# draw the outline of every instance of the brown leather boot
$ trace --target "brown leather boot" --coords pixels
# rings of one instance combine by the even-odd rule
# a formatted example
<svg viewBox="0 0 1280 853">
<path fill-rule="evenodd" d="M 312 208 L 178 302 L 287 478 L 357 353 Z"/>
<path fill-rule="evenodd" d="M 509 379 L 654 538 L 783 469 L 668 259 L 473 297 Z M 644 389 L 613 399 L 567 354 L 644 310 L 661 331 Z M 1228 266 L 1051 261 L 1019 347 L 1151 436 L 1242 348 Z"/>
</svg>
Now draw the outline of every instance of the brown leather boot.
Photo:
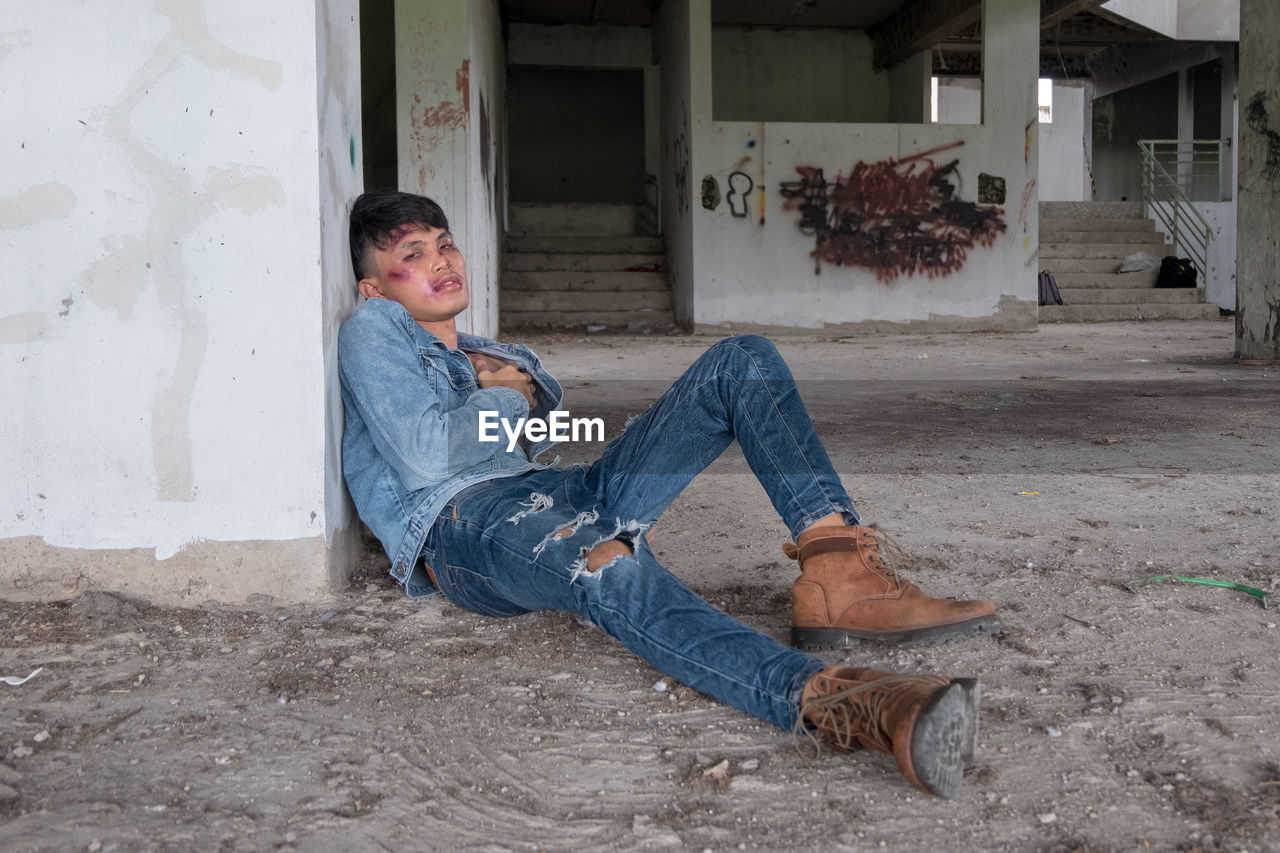
<svg viewBox="0 0 1280 853">
<path fill-rule="evenodd" d="M 977 679 L 948 679 L 937 676 L 895 674 L 871 669 L 833 666 L 816 673 L 802 690 L 799 729 L 807 722 L 819 731 L 834 749 L 846 752 L 862 747 L 893 755 L 901 774 L 918 789 L 952 800 L 961 788 L 965 761 L 972 760 L 977 742 L 980 689 Z"/>
<path fill-rule="evenodd" d="M 803 530 L 795 544 L 783 544 L 784 554 L 799 561 L 802 574 L 793 585 L 792 644 L 808 650 L 855 645 L 865 639 L 895 642 L 914 640 L 936 641 L 974 633 L 992 633 L 1000 628 L 994 605 L 985 601 L 933 598 L 898 576 L 895 568 L 886 565 L 875 529 L 865 526 L 825 526 Z"/>
</svg>

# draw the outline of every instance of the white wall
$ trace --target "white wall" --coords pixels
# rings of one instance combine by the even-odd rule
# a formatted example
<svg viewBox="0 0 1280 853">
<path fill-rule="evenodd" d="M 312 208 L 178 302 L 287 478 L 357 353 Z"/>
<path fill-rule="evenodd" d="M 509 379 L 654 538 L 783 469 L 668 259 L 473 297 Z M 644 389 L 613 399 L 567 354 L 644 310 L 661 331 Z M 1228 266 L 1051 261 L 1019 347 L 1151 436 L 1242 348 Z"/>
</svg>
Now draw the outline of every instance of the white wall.
<svg viewBox="0 0 1280 853">
<path fill-rule="evenodd" d="M 986 123 L 978 126 L 755 122 L 715 122 L 703 139 L 695 137 L 692 184 L 696 189 L 706 174 L 717 180 L 724 196 L 735 171 L 752 179 L 747 216 L 737 217 L 726 200 L 710 211 L 693 199 L 695 266 L 694 321 L 701 326 L 740 328 L 774 326 L 814 328 L 850 323 L 930 323 L 936 328 L 1028 328 L 1035 324 L 1037 228 L 1036 80 L 1039 8 L 1037 0 L 988 0 L 986 5 Z M 857 164 L 896 160 L 955 142 L 960 145 L 933 155 L 939 165 L 959 159 L 958 200 L 977 201 L 980 172 L 1005 179 L 1002 214 L 1007 230 L 989 247 L 970 248 L 962 269 L 943 276 L 904 275 L 887 284 L 867 267 L 821 264 L 815 272 L 815 237 L 798 229 L 799 212 L 785 208 L 780 185 L 798 179 L 797 167 L 821 167 L 829 181 Z M 706 51 L 694 32 L 691 53 L 696 58 Z M 759 189 L 765 189 L 762 223 Z"/>
<path fill-rule="evenodd" d="M 1085 82 L 1055 81 L 1052 87 L 1052 122 L 1038 124 L 1040 153 L 1039 178 L 1039 200 L 1044 201 L 1089 201 L 1092 196 L 1087 165 L 1088 158 L 1087 147 L 1091 141 L 1092 131 L 1086 122 L 1088 91 Z"/>
<path fill-rule="evenodd" d="M 1240 0 L 1178 0 L 1177 38 L 1181 40 L 1216 41 L 1238 41 L 1240 37 Z"/>
<path fill-rule="evenodd" d="M 1237 226 L 1236 202 L 1194 202 L 1193 205 L 1205 220 L 1214 235 L 1209 244 L 1206 270 L 1201 270 L 1198 285 L 1205 289 L 1206 300 L 1221 307 L 1234 310 L 1236 306 Z M 1170 205 L 1162 204 L 1148 206 L 1148 215 L 1156 219 L 1158 229 L 1166 233 L 1166 239 L 1172 239 L 1162 222 L 1172 219 L 1172 210 Z M 1190 253 L 1183 247 L 1169 245 L 1165 253 L 1185 257 Z M 1156 208 L 1161 208 L 1167 211 L 1157 217 Z"/>
<path fill-rule="evenodd" d="M 1103 4 L 1104 8 L 1171 38 L 1196 41 L 1239 41 L 1240 0 L 1110 0 Z"/>
<path fill-rule="evenodd" d="M 1102 4 L 1104 9 L 1125 17 L 1141 25 L 1171 38 L 1177 38 L 1178 0 L 1109 0 Z"/>
<path fill-rule="evenodd" d="M 349 523 L 325 470 L 335 415 L 324 346 L 343 299 L 334 291 L 336 256 L 321 246 L 337 229 L 341 196 L 356 184 L 347 131 L 359 101 L 351 85 L 358 68 L 346 30 L 356 0 L 300 0 L 249 7 L 233 0 L 124 0 L 110 4 L 10 4 L 0 61 L 5 167 L 0 173 L 0 241 L 8 270 L 0 327 L 0 371 L 8 400 L 0 427 L 0 595 L 59 595 L 99 585 L 153 597 L 241 599 L 255 591 L 294 599 L 327 590 L 326 541 Z M 317 76 L 318 46 L 327 65 L 323 80 Z"/>
<path fill-rule="evenodd" d="M 868 75 L 873 53 L 870 37 L 865 32 L 833 29 L 779 29 L 723 26 L 711 30 L 713 117 L 722 121 L 783 121 L 868 122 L 888 120 L 889 78 L 884 74 Z"/>
<path fill-rule="evenodd" d="M 980 124 L 982 113 L 982 82 L 980 78 L 939 78 L 937 101 L 938 124 Z"/>
<path fill-rule="evenodd" d="M 1215 236 L 1209 247 L 1206 275 L 1203 282 L 1207 300 L 1223 308 L 1235 311 L 1237 300 L 1236 285 L 1237 237 L 1236 203 L 1232 202 L 1198 202 L 1194 205 L 1206 219 Z"/>
</svg>

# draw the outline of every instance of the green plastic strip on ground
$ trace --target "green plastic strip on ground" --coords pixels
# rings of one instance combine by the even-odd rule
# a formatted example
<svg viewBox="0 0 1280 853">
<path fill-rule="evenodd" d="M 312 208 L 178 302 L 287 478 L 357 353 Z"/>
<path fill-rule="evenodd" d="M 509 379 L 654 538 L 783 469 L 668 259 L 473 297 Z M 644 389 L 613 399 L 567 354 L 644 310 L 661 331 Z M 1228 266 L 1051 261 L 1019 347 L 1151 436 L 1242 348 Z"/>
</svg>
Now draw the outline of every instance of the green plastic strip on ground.
<svg viewBox="0 0 1280 853">
<path fill-rule="evenodd" d="M 1205 578 L 1188 577 L 1165 574 L 1126 582 L 1126 587 L 1133 591 L 1133 585 L 1168 580 L 1173 580 L 1196 584 L 1224 587 L 1244 592 L 1259 599 L 1264 609 L 1269 609 L 1269 605 L 1267 600 L 1268 592 L 1239 583 Z"/>
</svg>

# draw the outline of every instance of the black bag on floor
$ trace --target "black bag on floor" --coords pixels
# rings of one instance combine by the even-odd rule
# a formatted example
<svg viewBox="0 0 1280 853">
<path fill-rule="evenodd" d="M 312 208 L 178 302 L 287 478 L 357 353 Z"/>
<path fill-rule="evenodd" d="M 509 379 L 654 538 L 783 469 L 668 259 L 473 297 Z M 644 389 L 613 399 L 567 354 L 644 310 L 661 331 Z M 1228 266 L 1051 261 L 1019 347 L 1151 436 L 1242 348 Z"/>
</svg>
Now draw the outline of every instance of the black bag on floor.
<svg viewBox="0 0 1280 853">
<path fill-rule="evenodd" d="M 1167 256 L 1162 259 L 1155 286 L 1159 288 L 1193 288 L 1197 286 L 1197 270 L 1195 265 L 1190 259 Z"/>
<path fill-rule="evenodd" d="M 1062 305 L 1063 301 L 1057 285 L 1056 280 L 1051 272 L 1041 271 L 1038 278 L 1039 288 L 1039 292 L 1038 301 L 1040 306 L 1053 304 Z"/>
</svg>

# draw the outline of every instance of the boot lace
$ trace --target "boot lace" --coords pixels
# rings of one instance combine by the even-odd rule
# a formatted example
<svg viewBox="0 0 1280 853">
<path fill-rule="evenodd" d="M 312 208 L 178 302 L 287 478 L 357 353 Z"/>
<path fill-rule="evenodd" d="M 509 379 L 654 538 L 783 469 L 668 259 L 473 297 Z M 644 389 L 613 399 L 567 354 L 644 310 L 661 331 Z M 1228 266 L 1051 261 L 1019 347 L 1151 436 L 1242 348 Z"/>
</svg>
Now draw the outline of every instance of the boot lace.
<svg viewBox="0 0 1280 853">
<path fill-rule="evenodd" d="M 860 532 L 860 543 L 866 546 L 865 555 L 868 561 L 873 567 L 887 571 L 897 584 L 901 582 L 898 573 L 900 569 L 910 569 L 914 563 L 914 559 L 884 530 L 871 525 Z"/>
<path fill-rule="evenodd" d="M 884 725 L 884 709 L 895 688 L 917 683 L 919 678 L 893 674 L 811 698 L 804 702 L 792 732 L 799 750 L 806 739 L 815 747 L 815 756 L 821 753 L 823 742 L 818 732 L 826 734 L 834 743 L 834 748 L 847 752 L 861 746 L 892 754 L 892 743 Z"/>
</svg>

